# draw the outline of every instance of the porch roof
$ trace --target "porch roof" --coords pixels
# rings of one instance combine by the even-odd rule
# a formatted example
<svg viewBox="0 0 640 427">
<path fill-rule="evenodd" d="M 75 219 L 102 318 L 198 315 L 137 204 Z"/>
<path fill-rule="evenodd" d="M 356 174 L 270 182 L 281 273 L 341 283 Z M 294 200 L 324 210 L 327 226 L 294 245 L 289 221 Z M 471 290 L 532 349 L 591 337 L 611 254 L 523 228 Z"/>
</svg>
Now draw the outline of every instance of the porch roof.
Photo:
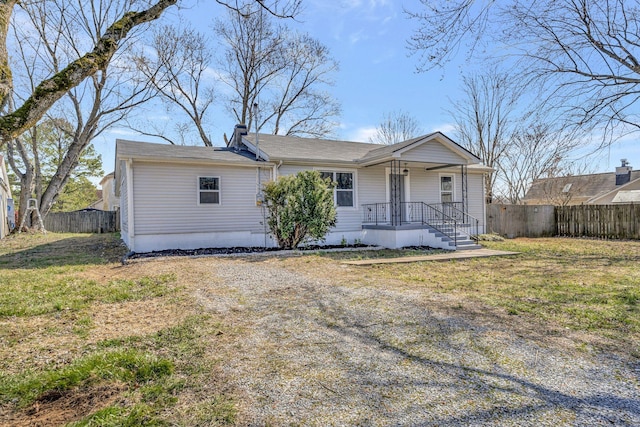
<svg viewBox="0 0 640 427">
<path fill-rule="evenodd" d="M 409 162 L 413 160 L 408 156 L 403 157 L 402 155 L 422 145 L 431 141 L 436 141 L 459 156 L 463 161 L 459 163 L 430 161 L 419 161 L 419 163 L 424 163 L 425 166 L 443 165 L 447 166 L 468 165 L 481 163 L 480 159 L 439 131 L 391 145 L 385 145 L 370 151 L 358 161 L 362 165 L 371 165 L 380 163 L 391 160 L 399 160 Z"/>
</svg>

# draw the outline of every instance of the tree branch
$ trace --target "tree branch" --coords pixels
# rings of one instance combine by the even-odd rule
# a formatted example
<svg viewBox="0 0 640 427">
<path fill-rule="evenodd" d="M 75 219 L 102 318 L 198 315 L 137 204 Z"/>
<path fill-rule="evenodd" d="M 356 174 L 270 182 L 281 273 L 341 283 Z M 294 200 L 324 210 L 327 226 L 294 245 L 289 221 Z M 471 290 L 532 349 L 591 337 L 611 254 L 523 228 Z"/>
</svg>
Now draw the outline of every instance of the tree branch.
<svg viewBox="0 0 640 427">
<path fill-rule="evenodd" d="M 125 39 L 130 30 L 136 26 L 159 18 L 165 9 L 176 4 L 178 0 L 159 0 L 156 4 L 141 12 L 129 12 L 107 29 L 92 51 L 72 62 L 65 68 L 53 76 L 39 84 L 31 96 L 14 112 L 0 118 L 0 147 L 10 139 L 18 136 L 30 127 L 34 126 L 53 104 L 68 92 L 71 88 L 75 87 L 88 77 L 103 69 L 117 50 L 121 41 Z"/>
</svg>

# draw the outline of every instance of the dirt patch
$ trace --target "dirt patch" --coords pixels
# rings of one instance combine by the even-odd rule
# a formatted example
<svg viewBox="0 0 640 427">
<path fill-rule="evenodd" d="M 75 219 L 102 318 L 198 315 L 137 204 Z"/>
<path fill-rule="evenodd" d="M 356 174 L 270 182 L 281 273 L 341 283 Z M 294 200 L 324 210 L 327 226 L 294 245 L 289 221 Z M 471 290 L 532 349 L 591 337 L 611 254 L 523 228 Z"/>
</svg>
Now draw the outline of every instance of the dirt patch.
<svg viewBox="0 0 640 427">
<path fill-rule="evenodd" d="M 111 384 L 96 387 L 75 389 L 62 392 L 53 390 L 45 393 L 31 406 L 21 411 L 3 413 L 0 409 L 0 418 L 4 419 L 0 423 L 1 427 L 20 427 L 27 426 L 34 427 L 57 426 L 79 420 L 99 410 L 110 406 L 122 398 L 122 393 L 126 390 L 126 386 L 119 384 Z"/>
<path fill-rule="evenodd" d="M 165 299 L 157 299 L 137 301 L 114 304 L 103 304 L 93 307 L 91 315 L 93 322 L 93 328 L 89 334 L 88 342 L 97 342 L 120 337 L 135 336 L 142 336 L 154 333 L 162 329 L 172 327 L 182 322 L 188 313 L 175 304 L 169 304 Z"/>
</svg>

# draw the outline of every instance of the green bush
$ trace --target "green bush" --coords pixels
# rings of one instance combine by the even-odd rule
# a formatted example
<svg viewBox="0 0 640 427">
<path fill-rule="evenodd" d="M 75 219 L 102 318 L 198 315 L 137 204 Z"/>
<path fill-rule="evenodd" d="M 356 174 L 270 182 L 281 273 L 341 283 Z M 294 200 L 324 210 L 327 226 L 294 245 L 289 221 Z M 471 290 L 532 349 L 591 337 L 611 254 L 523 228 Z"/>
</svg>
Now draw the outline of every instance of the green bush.
<svg viewBox="0 0 640 427">
<path fill-rule="evenodd" d="M 295 175 L 281 177 L 276 181 L 268 183 L 265 187 L 264 191 L 266 207 L 268 211 L 268 227 L 282 249 L 295 249 L 299 244 L 314 240 L 323 240 L 331 227 L 336 225 L 336 212 L 333 199 L 333 183 L 323 179 L 318 171 L 302 171 Z"/>
</svg>

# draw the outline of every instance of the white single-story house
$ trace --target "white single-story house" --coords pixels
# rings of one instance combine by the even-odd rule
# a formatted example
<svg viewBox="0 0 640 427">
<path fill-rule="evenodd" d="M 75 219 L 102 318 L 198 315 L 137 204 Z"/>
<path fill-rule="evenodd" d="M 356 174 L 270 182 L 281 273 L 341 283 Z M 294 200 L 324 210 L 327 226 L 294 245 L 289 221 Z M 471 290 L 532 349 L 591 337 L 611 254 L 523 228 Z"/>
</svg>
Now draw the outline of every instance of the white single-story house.
<svg viewBox="0 0 640 427">
<path fill-rule="evenodd" d="M 13 228 L 15 220 L 15 215 L 11 191 L 8 178 L 4 157 L 0 154 L 0 238 L 3 238 L 9 234 Z"/>
<path fill-rule="evenodd" d="M 387 145 L 258 134 L 247 134 L 245 126 L 238 125 L 226 147 L 183 146 L 116 140 L 115 191 L 120 198 L 122 239 L 133 252 L 145 252 L 169 249 L 192 249 L 218 247 L 275 247 L 266 225 L 266 210 L 261 202 L 261 191 L 265 182 L 304 170 L 315 169 L 335 181 L 334 198 L 337 210 L 337 223 L 322 244 L 360 243 L 395 248 L 410 246 L 427 246 L 451 249 L 477 246 L 469 237 L 484 232 L 485 220 L 484 178 L 489 169 L 474 155 L 441 133 L 437 132 L 392 145 Z"/>
</svg>

